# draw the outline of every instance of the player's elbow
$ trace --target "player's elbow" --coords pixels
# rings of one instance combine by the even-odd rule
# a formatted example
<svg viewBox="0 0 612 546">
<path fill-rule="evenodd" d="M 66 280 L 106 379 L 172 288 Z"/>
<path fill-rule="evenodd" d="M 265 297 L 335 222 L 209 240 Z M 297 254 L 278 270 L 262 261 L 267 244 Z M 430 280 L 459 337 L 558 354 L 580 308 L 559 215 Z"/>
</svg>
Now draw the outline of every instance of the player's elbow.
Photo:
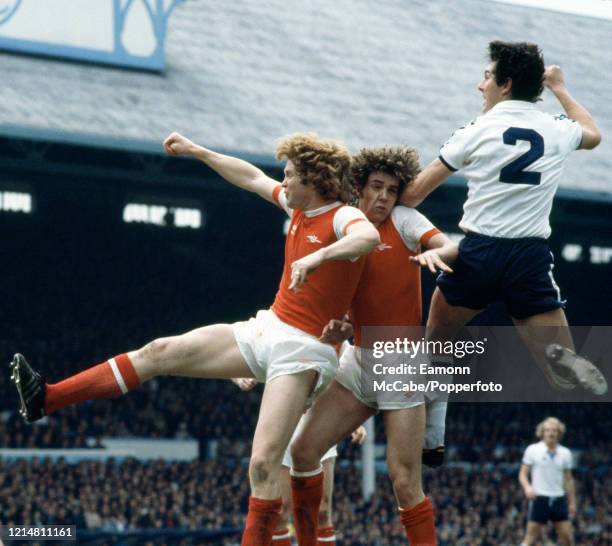
<svg viewBox="0 0 612 546">
<path fill-rule="evenodd" d="M 380 235 L 378 231 L 371 223 L 367 230 L 364 230 L 363 236 L 364 246 L 365 253 L 368 253 L 375 249 L 381 242 Z"/>
<path fill-rule="evenodd" d="M 583 132 L 583 136 L 581 144 L 582 149 L 590 150 L 595 148 L 601 143 L 602 139 L 601 132 L 596 127 Z"/>
</svg>

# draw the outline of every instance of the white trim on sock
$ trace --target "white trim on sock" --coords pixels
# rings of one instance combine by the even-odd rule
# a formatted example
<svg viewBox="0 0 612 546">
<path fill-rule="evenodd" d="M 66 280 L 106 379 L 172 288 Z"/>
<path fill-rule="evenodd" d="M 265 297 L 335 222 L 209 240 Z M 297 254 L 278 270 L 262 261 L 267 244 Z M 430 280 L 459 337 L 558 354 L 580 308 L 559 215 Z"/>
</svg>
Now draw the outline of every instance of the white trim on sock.
<svg viewBox="0 0 612 546">
<path fill-rule="evenodd" d="M 330 537 L 318 537 L 317 541 L 320 542 L 332 542 L 336 541 L 336 536 L 334 535 Z"/>
<path fill-rule="evenodd" d="M 290 475 L 294 477 L 303 477 L 301 478 L 311 477 L 315 476 L 321 473 L 323 473 L 323 469 L 322 465 L 315 469 L 316 470 L 302 472 L 296 471 L 292 468 L 290 470 Z"/>
<path fill-rule="evenodd" d="M 120 371 L 114 358 L 108 360 L 109 364 L 119 387 L 123 395 L 124 394 L 128 393 L 128 389 L 125 383 Z"/>
<path fill-rule="evenodd" d="M 272 540 L 281 540 L 288 539 L 290 538 L 290 534 L 288 530 L 285 534 L 281 535 L 273 535 Z"/>
</svg>

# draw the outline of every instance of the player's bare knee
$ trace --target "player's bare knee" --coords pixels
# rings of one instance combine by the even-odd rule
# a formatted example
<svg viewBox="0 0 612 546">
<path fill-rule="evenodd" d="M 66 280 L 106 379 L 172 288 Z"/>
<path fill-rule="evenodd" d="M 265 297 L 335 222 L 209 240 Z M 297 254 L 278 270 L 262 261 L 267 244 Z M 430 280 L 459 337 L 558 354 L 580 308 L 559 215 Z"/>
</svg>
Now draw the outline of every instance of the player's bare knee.
<svg viewBox="0 0 612 546">
<path fill-rule="evenodd" d="M 398 491 L 404 492 L 408 495 L 412 495 L 418 493 L 421 481 L 420 474 L 420 467 L 416 464 L 394 464 L 390 462 L 388 463 L 389 471 L 389 477 L 395 490 Z"/>
<path fill-rule="evenodd" d="M 298 440 L 297 440 L 292 443 L 291 448 L 291 455 L 294 467 L 301 470 L 312 470 L 320 464 L 321 455 L 317 449 L 307 442 Z"/>
<path fill-rule="evenodd" d="M 420 484 L 418 479 L 413 475 L 399 473 L 394 476 L 391 476 L 391 480 L 394 488 L 397 492 L 402 492 L 408 495 L 413 495 L 418 493 L 420 488 Z"/>
<path fill-rule="evenodd" d="M 163 359 L 168 350 L 170 343 L 170 338 L 157 338 L 147 344 L 138 351 L 138 356 L 143 359 L 147 361 L 158 361 Z"/>
<path fill-rule="evenodd" d="M 395 457 L 391 454 L 388 454 L 387 459 L 388 470 L 390 476 L 409 476 L 420 475 L 421 471 L 421 464 L 420 462 L 421 452 L 415 453 L 408 459 L 403 453 L 402 457 Z"/>
<path fill-rule="evenodd" d="M 270 482 L 273 478 L 272 476 L 274 467 L 274 461 L 269 456 L 265 455 L 253 454 L 250 461 L 249 468 L 249 474 L 252 485 L 263 485 Z"/>
</svg>

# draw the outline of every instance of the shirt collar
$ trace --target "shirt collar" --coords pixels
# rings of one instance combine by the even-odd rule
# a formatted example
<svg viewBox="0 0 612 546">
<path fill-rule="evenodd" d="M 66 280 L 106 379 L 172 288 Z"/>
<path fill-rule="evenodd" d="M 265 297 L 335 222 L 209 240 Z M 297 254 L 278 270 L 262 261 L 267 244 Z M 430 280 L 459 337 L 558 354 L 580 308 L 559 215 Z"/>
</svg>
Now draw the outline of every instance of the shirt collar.
<svg viewBox="0 0 612 546">
<path fill-rule="evenodd" d="M 327 205 L 325 205 L 316 209 L 309 210 L 304 212 L 305 216 L 310 217 L 317 216 L 342 205 L 343 203 L 339 201 L 335 201 Z"/>
<path fill-rule="evenodd" d="M 505 100 L 496 104 L 489 112 L 497 111 L 522 110 L 531 110 L 535 109 L 535 104 L 530 102 L 519 100 Z"/>
</svg>

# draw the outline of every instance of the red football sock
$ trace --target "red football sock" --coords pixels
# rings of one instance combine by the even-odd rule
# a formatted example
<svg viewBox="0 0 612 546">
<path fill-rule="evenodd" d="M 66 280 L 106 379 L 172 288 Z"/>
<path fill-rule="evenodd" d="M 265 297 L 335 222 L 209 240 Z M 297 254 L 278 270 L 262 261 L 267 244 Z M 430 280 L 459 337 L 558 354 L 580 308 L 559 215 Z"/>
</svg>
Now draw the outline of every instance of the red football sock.
<svg viewBox="0 0 612 546">
<path fill-rule="evenodd" d="M 318 546 L 335 546 L 336 542 L 335 529 L 333 525 L 329 526 L 323 527 L 318 528 Z"/>
<path fill-rule="evenodd" d="M 76 404 L 88 400 L 92 400 L 113 398 L 126 393 L 140 385 L 140 380 L 127 354 L 121 354 L 103 363 L 94 366 L 84 371 L 74 375 L 56 384 L 46 384 L 45 407 L 45 413 L 49 414 L 71 404 Z"/>
<path fill-rule="evenodd" d="M 241 546 L 271 546 L 272 542 L 272 537 L 282 506 L 282 498 L 271 500 L 260 499 L 252 496 L 249 499 L 249 508 L 244 531 L 242 539 Z"/>
<path fill-rule="evenodd" d="M 321 467 L 315 471 L 302 473 L 291 471 L 292 494 L 294 517 L 294 523 L 299 546 L 317 546 L 317 531 L 318 525 L 319 509 L 323 492 L 323 483 L 324 475 Z"/>
<path fill-rule="evenodd" d="M 426 497 L 422 502 L 410 508 L 404 509 L 400 509 L 400 518 L 405 530 L 410 546 L 436 546 L 435 526 L 433 506 L 429 498 Z"/>
<path fill-rule="evenodd" d="M 289 530 L 286 528 L 281 528 L 283 529 L 278 529 L 273 532 L 272 539 L 272 546 L 292 546 L 290 536 Z"/>
</svg>

